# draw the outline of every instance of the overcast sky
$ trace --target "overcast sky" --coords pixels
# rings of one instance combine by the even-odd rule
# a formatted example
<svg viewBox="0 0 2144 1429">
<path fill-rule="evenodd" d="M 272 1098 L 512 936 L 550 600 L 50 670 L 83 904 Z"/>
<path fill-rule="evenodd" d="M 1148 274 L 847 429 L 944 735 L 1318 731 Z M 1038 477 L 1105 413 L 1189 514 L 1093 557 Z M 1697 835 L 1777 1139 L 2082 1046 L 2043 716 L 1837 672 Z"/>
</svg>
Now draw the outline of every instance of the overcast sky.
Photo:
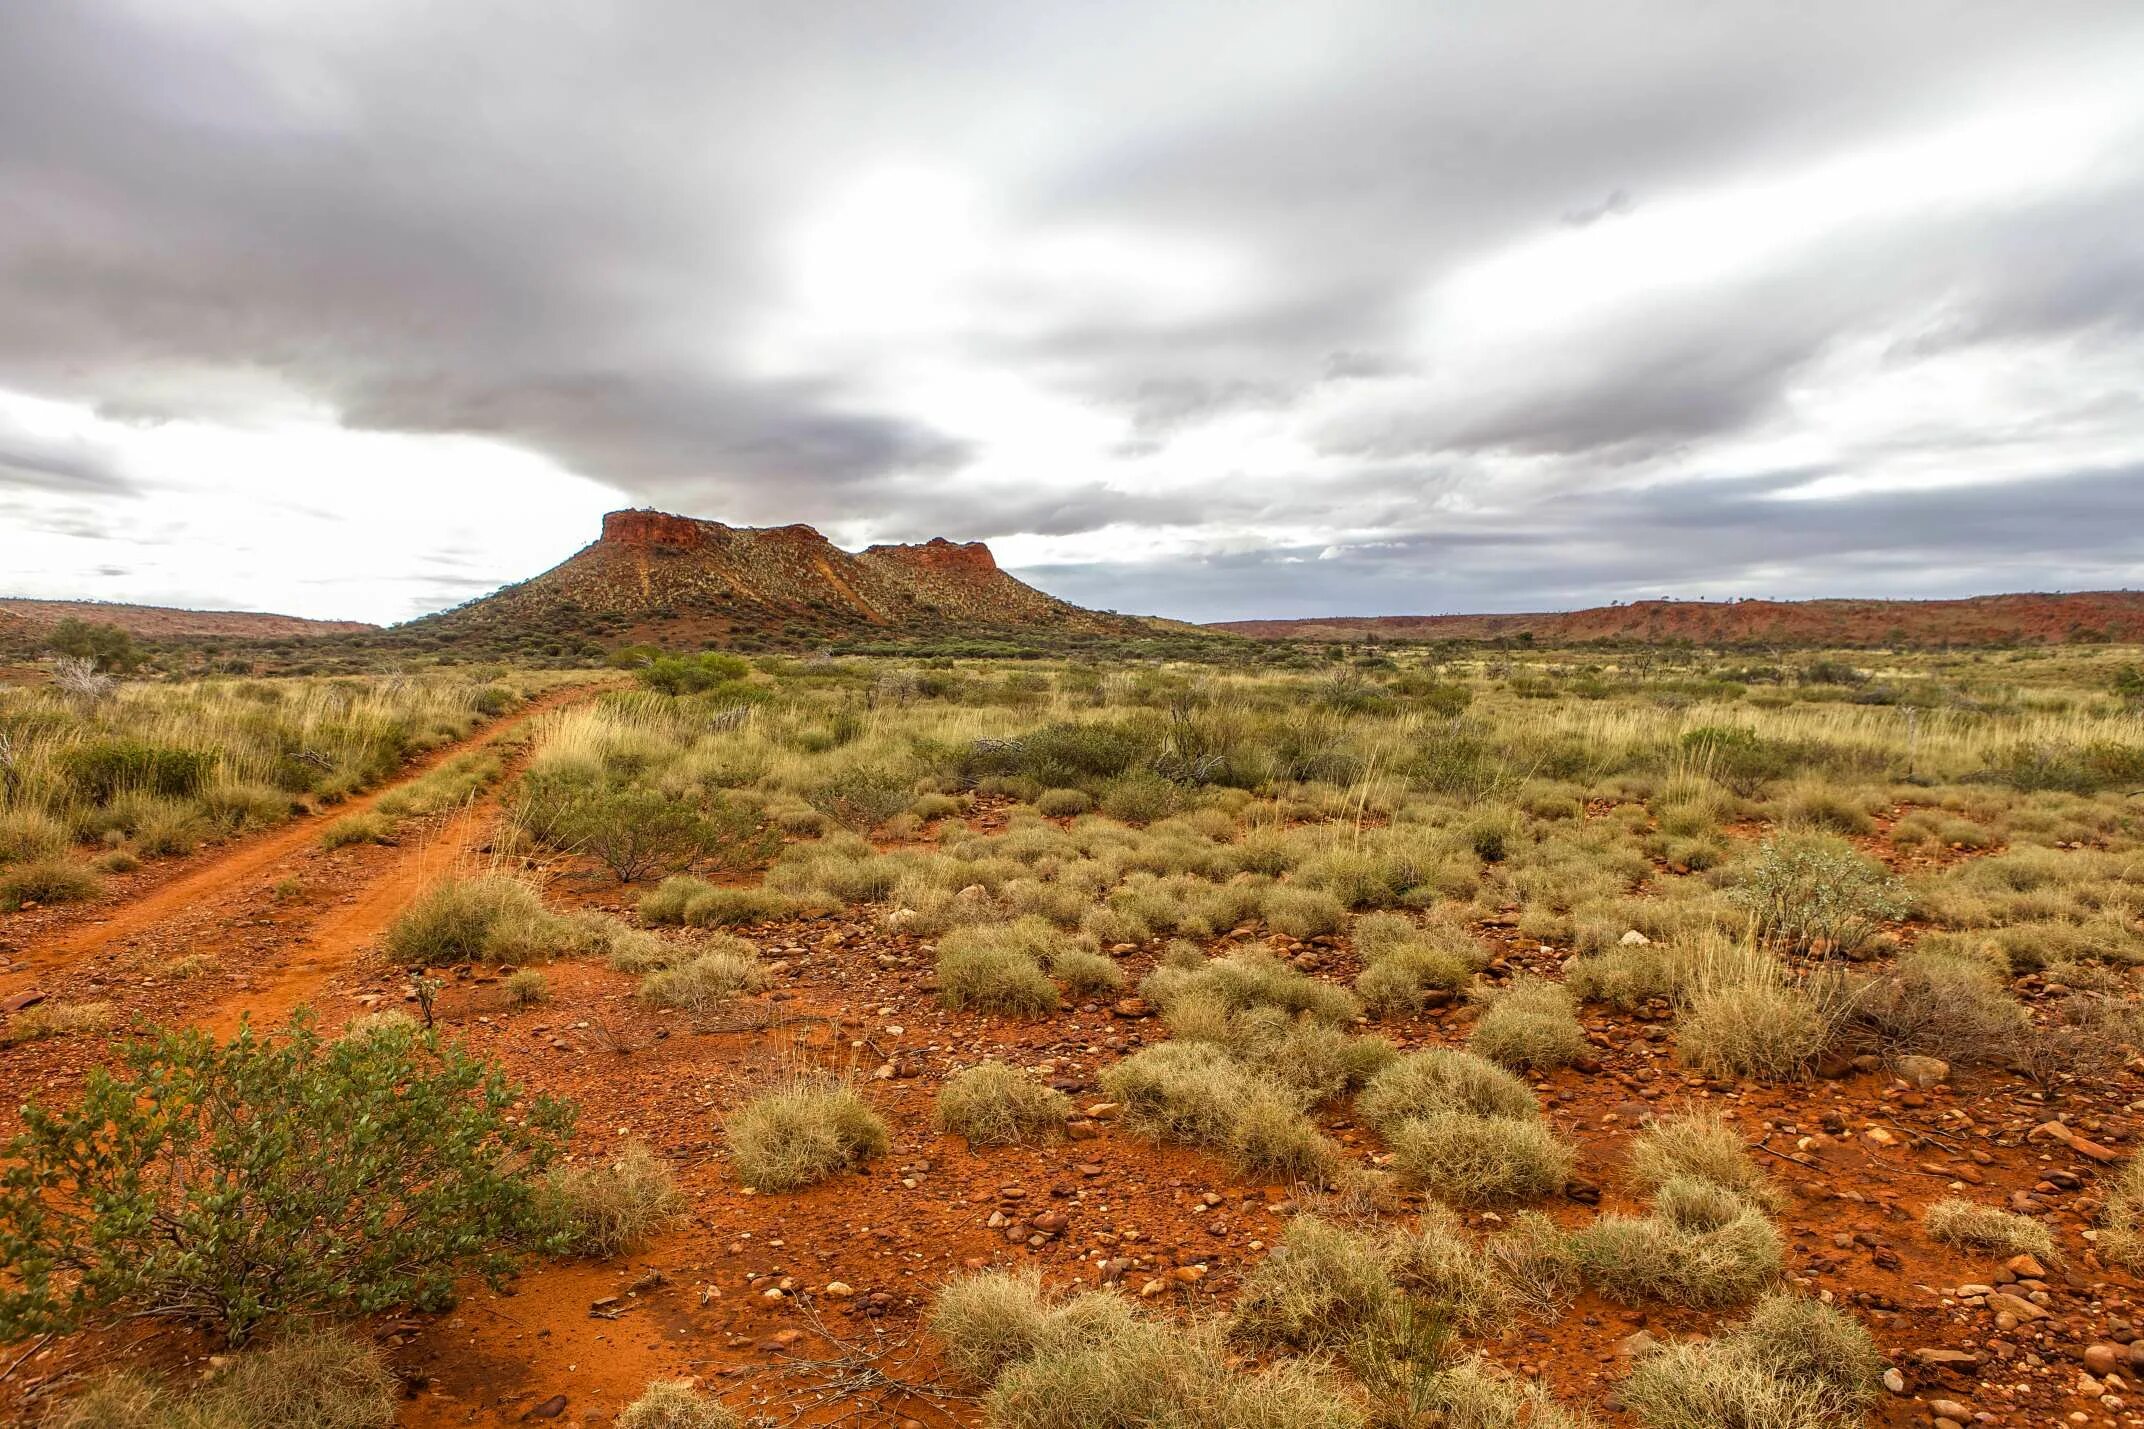
<svg viewBox="0 0 2144 1429">
<path fill-rule="evenodd" d="M 1653 595 L 1939 595 L 2144 585 L 2144 5 L 2001 0 L 1285 3 L 602 0 L 7 0 L 0 4 L 0 591 L 396 620 L 463 600 L 570 555 L 610 507 L 645 504 L 745 525 L 811 521 L 837 541 L 988 539 L 1006 566 L 1074 601 L 1189 618 L 1564 608 Z"/>
</svg>

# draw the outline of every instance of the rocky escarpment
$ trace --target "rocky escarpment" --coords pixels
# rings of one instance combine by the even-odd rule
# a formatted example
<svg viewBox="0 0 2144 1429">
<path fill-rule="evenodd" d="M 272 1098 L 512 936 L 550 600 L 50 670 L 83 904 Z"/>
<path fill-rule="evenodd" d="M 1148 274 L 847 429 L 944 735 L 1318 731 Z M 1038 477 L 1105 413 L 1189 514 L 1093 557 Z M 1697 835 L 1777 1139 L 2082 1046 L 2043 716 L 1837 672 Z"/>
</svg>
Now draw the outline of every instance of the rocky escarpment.
<svg viewBox="0 0 2144 1429">
<path fill-rule="evenodd" d="M 599 539 L 550 571 L 415 625 L 448 630 L 511 626 L 670 643 L 758 634 L 784 637 L 949 635 L 1042 630 L 1101 633 L 1136 630 L 1134 621 L 1077 607 L 1036 590 L 1002 571 L 986 545 L 937 539 L 913 545 L 875 545 L 860 552 L 843 551 L 809 525 L 751 528 L 650 510 L 624 510 L 605 515 Z"/>
</svg>

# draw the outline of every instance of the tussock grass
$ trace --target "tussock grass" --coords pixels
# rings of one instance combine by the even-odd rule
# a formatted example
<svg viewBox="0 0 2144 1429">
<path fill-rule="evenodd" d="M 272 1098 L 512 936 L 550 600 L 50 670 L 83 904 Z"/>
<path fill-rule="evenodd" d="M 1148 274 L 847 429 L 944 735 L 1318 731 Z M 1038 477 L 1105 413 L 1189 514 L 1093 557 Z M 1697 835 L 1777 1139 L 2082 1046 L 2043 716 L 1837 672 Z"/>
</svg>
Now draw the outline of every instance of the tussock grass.
<svg viewBox="0 0 2144 1429">
<path fill-rule="evenodd" d="M 1140 1051 L 1104 1071 L 1101 1081 L 1106 1096 L 1123 1104 L 1122 1121 L 1130 1130 L 1156 1139 L 1222 1151 L 1246 1174 L 1322 1184 L 1339 1164 L 1338 1151 L 1304 1116 L 1302 1095 L 1238 1061 L 1221 1048 L 1209 1043 L 1172 1041 Z"/>
<path fill-rule="evenodd" d="M 1536 977 L 1519 977 L 1506 988 L 1483 997 L 1485 1010 L 1467 1040 L 1470 1050 L 1503 1066 L 1538 1073 L 1569 1065 L 1586 1055 L 1586 1037 L 1576 1018 L 1572 996 L 1562 985 Z"/>
<path fill-rule="evenodd" d="M 936 954 L 941 1003 L 949 1008 L 1038 1017 L 1056 1011 L 1060 1004 L 1058 991 L 1044 970 L 1041 958 L 1068 942 L 1067 936 L 1039 918 L 1024 918 L 1011 923 L 979 925 L 955 930 L 941 940 Z"/>
<path fill-rule="evenodd" d="M 298 1334 L 235 1356 L 216 1378 L 199 1388 L 175 1391 L 144 1375 L 127 1371 L 101 1375 L 42 1421 L 46 1429 L 384 1429 L 395 1421 L 398 1381 L 375 1347 L 333 1330 Z"/>
<path fill-rule="evenodd" d="M 1347 1346 L 1385 1315 L 1401 1291 L 1387 1267 L 1386 1249 L 1376 1236 L 1309 1215 L 1296 1216 L 1272 1251 L 1244 1277 L 1232 1315 L 1235 1333 L 1251 1343 L 1331 1350 Z"/>
<path fill-rule="evenodd" d="M 1931 1204 L 1923 1211 L 1923 1225 L 1933 1240 L 1960 1248 L 1987 1252 L 2003 1258 L 2026 1252 L 2048 1263 L 2058 1255 L 2053 1233 L 2047 1226 L 2033 1218 L 1949 1196 Z"/>
<path fill-rule="evenodd" d="M 547 1172 L 539 1191 L 547 1221 L 566 1230 L 575 1252 L 602 1259 L 635 1250 L 684 1211 L 685 1200 L 668 1163 L 642 1143 L 628 1143 L 614 1157 L 594 1166 L 556 1166 Z"/>
<path fill-rule="evenodd" d="M 1519 1295 L 1486 1248 L 1472 1243 L 1456 1215 L 1438 1206 L 1424 1210 L 1413 1227 L 1396 1229 L 1388 1234 L 1380 1251 L 1388 1273 L 1399 1290 L 1462 1334 L 1495 1333 L 1507 1320 Z"/>
<path fill-rule="evenodd" d="M 748 1102 L 730 1114 L 723 1123 L 732 1165 L 743 1183 L 758 1190 L 778 1192 L 813 1184 L 883 1154 L 891 1146 L 888 1127 L 857 1091 L 843 1082 L 797 1076 Z"/>
<path fill-rule="evenodd" d="M 55 858 L 44 858 L 20 864 L 0 874 L 0 911 L 17 911 L 30 904 L 47 905 L 84 901 L 94 897 L 101 891 L 101 880 L 89 869 Z"/>
<path fill-rule="evenodd" d="M 1541 1122 L 1445 1111 L 1403 1120 L 1388 1136 L 1393 1168 L 1407 1184 L 1424 1188 L 1450 1204 L 1471 1207 L 1537 1200 L 1559 1193 L 1571 1172 L 1575 1153 Z"/>
<path fill-rule="evenodd" d="M 2144 1265 L 2144 1158 L 2133 1158 L 2122 1166 L 2109 1191 L 2102 1212 L 2097 1246 L 2109 1259 L 2133 1271 Z"/>
<path fill-rule="evenodd" d="M 1478 1356 L 1470 1356 L 1434 1377 L 1425 1387 L 1423 1407 L 1435 1411 L 1442 1429 L 1592 1429 L 1593 1421 L 1583 1413 L 1556 1403 L 1542 1383 L 1519 1381 Z"/>
<path fill-rule="evenodd" d="M 769 888 L 718 887 L 691 875 L 672 875 L 641 899 L 637 909 L 642 920 L 648 924 L 699 927 L 735 927 L 790 916 L 811 905 L 806 901 Z"/>
<path fill-rule="evenodd" d="M 1167 1013 L 1184 1001 L 1204 1000 L 1231 1014 L 1267 1007 L 1288 1014 L 1304 1014 L 1327 1023 L 1350 1023 L 1359 1011 L 1359 1004 L 1345 991 L 1293 969 L 1264 949 L 1246 949 L 1218 959 L 1165 961 L 1141 983 L 1141 993 Z"/>
<path fill-rule="evenodd" d="M 661 1380 L 650 1382 L 639 1396 L 620 1413 L 616 1422 L 619 1429 L 743 1429 L 744 1422 L 719 1402 L 697 1390 L 686 1380 Z"/>
<path fill-rule="evenodd" d="M 1406 1120 L 1447 1113 L 1522 1121 L 1538 1119 L 1540 1109 L 1529 1086 L 1512 1073 L 1472 1053 L 1438 1048 L 1407 1055 L 1375 1075 L 1357 1100 L 1357 1111 L 1368 1124 L 1389 1137 Z"/>
<path fill-rule="evenodd" d="M 506 875 L 492 874 L 466 879 L 450 879 L 435 885 L 411 903 L 387 930 L 383 943 L 388 956 L 401 966 L 424 967 L 483 960 L 511 963 L 541 961 L 574 948 L 587 934 L 571 920 L 548 913 L 534 887 Z"/>
<path fill-rule="evenodd" d="M 1724 1425 L 1769 1429 L 1823 1429 L 1860 1420 L 1877 1398 L 1884 1361 L 1863 1327 L 1849 1315 L 1802 1297 L 1780 1294 L 1767 1297 L 1746 1323 L 1718 1339 L 1672 1345 L 1657 1351 L 1640 1364 L 1618 1394 L 1624 1406 L 1648 1429 L 1715 1429 Z"/>
<path fill-rule="evenodd" d="M 1233 1363 L 1219 1328 L 1211 1322 L 1176 1325 L 1142 1316 L 1130 1302 L 1110 1292 L 1091 1292 L 1060 1301 L 1046 1295 L 1034 1270 L 985 1272 L 956 1279 L 942 1288 L 927 1323 L 951 1371 L 965 1384 L 990 1388 L 984 1402 L 985 1421 L 996 1429 L 1365 1429 L 1362 1413 L 1321 1366 L 1292 1360 L 1252 1373 Z"/>
<path fill-rule="evenodd" d="M 1482 1248 L 1483 1259 L 1514 1304 L 1539 1317 L 1549 1317 L 1576 1298 L 1584 1279 L 1569 1237 L 1550 1217 L 1538 1212 L 1523 1212 L 1514 1218 L 1509 1229 L 1487 1240 Z"/>
<path fill-rule="evenodd" d="M 1081 949 L 1073 949 L 1052 955 L 1049 961 L 1049 973 L 1065 985 L 1065 991 L 1074 996 L 1093 996 L 1116 991 L 1122 988 L 1125 980 L 1122 970 L 1105 955 Z"/>
<path fill-rule="evenodd" d="M 711 948 L 699 952 L 688 960 L 651 971 L 643 977 L 636 993 L 644 1002 L 699 1013 L 728 1001 L 745 992 L 759 990 L 766 985 L 767 975 L 748 945 L 742 952 L 726 948 Z"/>
<path fill-rule="evenodd" d="M 116 1011 L 111 1003 L 99 1000 L 84 1002 L 51 1002 L 39 1003 L 14 1014 L 0 1030 L 0 1045 L 12 1045 L 51 1038 L 106 1031 L 116 1025 Z"/>
<path fill-rule="evenodd" d="M 1646 1216 L 1604 1215 L 1571 1236 L 1571 1247 L 1584 1278 L 1605 1296 L 1631 1305 L 1651 1300 L 1702 1308 L 1718 1308 L 1746 1302 L 1770 1287 L 1782 1275 L 1782 1246 L 1776 1230 L 1756 1206 L 1729 1189 L 1686 1178 L 1672 1178 L 1658 1188 L 1652 1213 Z"/>
<path fill-rule="evenodd" d="M 935 1104 L 935 1123 L 939 1129 L 963 1136 L 972 1146 L 1038 1144 L 1061 1136 L 1072 1106 L 1069 1098 L 1049 1087 L 1031 1073 L 991 1060 L 957 1073 L 943 1085 Z"/>
<path fill-rule="evenodd" d="M 1565 966 L 1565 986 L 1582 1001 L 1605 1003 L 1623 1012 L 1635 1011 L 1649 1001 L 1675 999 L 1682 991 L 1689 974 L 1685 956 L 1670 945 L 1615 946 L 1574 960 Z"/>
<path fill-rule="evenodd" d="M 379 812 L 367 811 L 346 815 L 333 821 L 322 829 L 317 839 L 318 846 L 326 852 L 359 844 L 390 842 L 393 832 L 392 822 Z"/>
<path fill-rule="evenodd" d="M 1639 1186 L 1655 1192 L 1670 1181 L 1683 1177 L 1734 1191 L 1758 1206 L 1776 1210 L 1785 1202 L 1781 1191 L 1751 1158 L 1739 1132 L 1720 1114 L 1701 1111 L 1654 1119 L 1632 1141 L 1629 1157 L 1630 1176 Z"/>
<path fill-rule="evenodd" d="M 518 1006 L 529 1006 L 548 1001 L 550 994 L 548 982 L 540 971 L 532 968 L 523 968 L 515 971 L 504 980 L 502 989 L 510 1004 Z"/>
<path fill-rule="evenodd" d="M 34 808 L 0 809 L 0 867 L 21 863 L 58 859 L 67 852 L 71 839 L 67 826 L 43 810 Z"/>
</svg>

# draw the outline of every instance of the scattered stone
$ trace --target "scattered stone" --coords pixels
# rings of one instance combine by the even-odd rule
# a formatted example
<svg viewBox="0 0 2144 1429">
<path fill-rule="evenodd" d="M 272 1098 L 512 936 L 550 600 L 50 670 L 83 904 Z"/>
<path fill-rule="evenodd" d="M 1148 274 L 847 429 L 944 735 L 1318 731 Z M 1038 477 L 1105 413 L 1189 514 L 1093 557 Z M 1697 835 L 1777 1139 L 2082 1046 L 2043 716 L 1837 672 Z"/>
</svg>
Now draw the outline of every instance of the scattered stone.
<svg viewBox="0 0 2144 1429">
<path fill-rule="evenodd" d="M 1925 1090 L 1947 1080 L 1951 1071 L 1948 1063 L 1935 1057 L 1916 1055 L 1898 1057 L 1893 1066 L 1898 1078 L 1911 1086 Z"/>
</svg>

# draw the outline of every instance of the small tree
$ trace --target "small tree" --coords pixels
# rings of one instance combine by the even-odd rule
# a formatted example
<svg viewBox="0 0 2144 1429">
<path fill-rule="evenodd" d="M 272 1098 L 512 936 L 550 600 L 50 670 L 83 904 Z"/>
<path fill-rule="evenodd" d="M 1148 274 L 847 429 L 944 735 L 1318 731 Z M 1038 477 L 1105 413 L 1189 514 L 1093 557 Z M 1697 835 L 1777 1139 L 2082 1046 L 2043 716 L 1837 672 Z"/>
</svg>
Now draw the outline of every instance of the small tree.
<svg viewBox="0 0 2144 1429">
<path fill-rule="evenodd" d="M 472 1269 L 493 1277 L 508 1267 L 515 1245 L 544 1239 L 532 1178 L 550 1165 L 573 1121 L 571 1104 L 523 1093 L 498 1071 L 411 1025 L 389 1025 L 337 1040 L 323 1039 L 303 1014 L 272 1037 L 246 1027 L 227 1045 L 198 1030 L 158 1033 L 125 1049 L 121 1071 L 92 1070 L 79 1108 L 65 1112 L 28 1106 L 0 1173 L 0 1339 L 8 1342 L 126 1316 L 176 1318 L 243 1341 L 261 1322 L 296 1313 L 359 1313 L 450 1304 L 455 1276 Z"/>
<path fill-rule="evenodd" d="M 55 624 L 46 639 L 46 647 L 57 655 L 87 660 L 107 670 L 130 671 L 140 662 L 141 654 L 131 634 L 122 628 L 113 624 L 87 622 L 75 617 L 67 617 Z"/>
</svg>

